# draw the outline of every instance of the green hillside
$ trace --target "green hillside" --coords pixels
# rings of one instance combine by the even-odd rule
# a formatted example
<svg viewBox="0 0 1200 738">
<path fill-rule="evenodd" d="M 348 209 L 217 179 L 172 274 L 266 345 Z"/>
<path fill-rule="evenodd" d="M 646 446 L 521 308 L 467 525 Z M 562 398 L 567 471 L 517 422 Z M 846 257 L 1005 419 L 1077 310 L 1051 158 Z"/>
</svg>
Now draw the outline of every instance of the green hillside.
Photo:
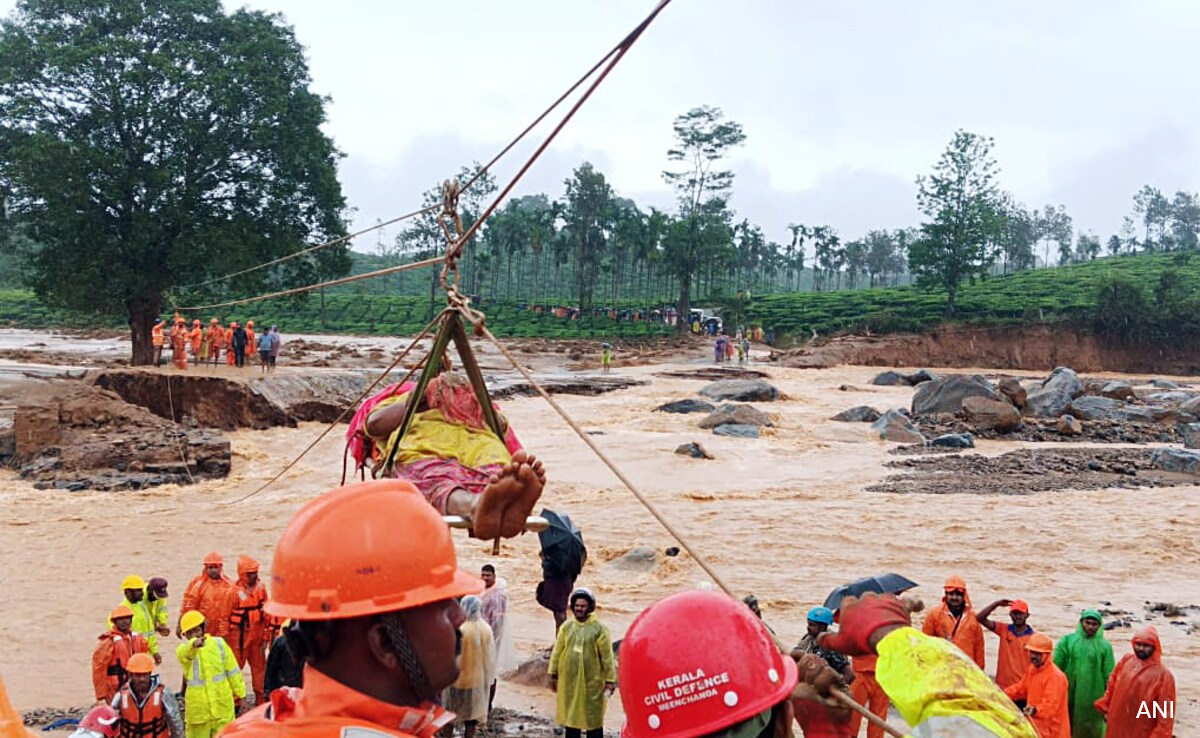
<svg viewBox="0 0 1200 738">
<path fill-rule="evenodd" d="M 1103 284 L 1114 279 L 1128 281 L 1141 289 L 1148 304 L 1153 306 L 1164 273 L 1173 272 L 1176 292 L 1193 298 L 1200 293 L 1200 260 L 1188 252 L 1111 257 L 1069 266 L 1025 271 L 1005 276 L 996 276 L 961 286 L 955 322 L 982 324 L 1012 324 L 1093 317 L 1097 307 L 1097 295 Z M 814 331 L 820 335 L 870 331 L 874 333 L 917 331 L 944 321 L 945 292 L 921 290 L 914 287 L 773 294 L 755 297 L 746 310 L 746 321 L 773 328 L 777 333 L 807 339 Z"/>
</svg>

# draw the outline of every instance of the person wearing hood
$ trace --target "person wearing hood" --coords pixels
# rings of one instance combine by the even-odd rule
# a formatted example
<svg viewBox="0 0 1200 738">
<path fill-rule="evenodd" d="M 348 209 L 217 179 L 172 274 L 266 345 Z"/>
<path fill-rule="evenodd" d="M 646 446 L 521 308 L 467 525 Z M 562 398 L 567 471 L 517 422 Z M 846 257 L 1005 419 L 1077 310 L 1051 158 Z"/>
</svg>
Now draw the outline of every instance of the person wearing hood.
<svg viewBox="0 0 1200 738">
<path fill-rule="evenodd" d="M 188 332 L 183 318 L 177 315 L 173 326 L 170 332 L 170 339 L 172 347 L 172 358 L 174 366 L 178 369 L 187 370 L 187 350 Z"/>
<path fill-rule="evenodd" d="M 494 566 L 486 563 L 481 569 L 481 578 L 486 586 L 480 596 L 482 604 L 481 611 L 483 620 L 491 627 L 496 648 L 496 667 L 489 690 L 488 711 L 490 716 L 497 686 L 495 675 L 516 667 L 517 663 L 511 632 L 507 625 L 507 606 L 508 602 L 507 583 L 505 579 L 497 576 Z"/>
<path fill-rule="evenodd" d="M 1027 622 L 1029 614 L 1029 605 L 1022 599 L 1001 599 L 992 603 L 976 614 L 976 619 L 984 628 L 996 634 L 1000 639 L 995 679 L 1000 688 L 1006 688 L 1021 681 L 1031 662 L 1030 653 L 1026 646 L 1035 631 Z M 991 620 L 989 616 L 997 607 L 1008 607 L 1011 623 L 1007 625 Z"/>
<path fill-rule="evenodd" d="M 247 320 L 245 326 L 245 330 L 247 341 L 246 345 L 245 356 L 252 358 L 258 351 L 257 338 L 254 329 L 254 320 Z"/>
<path fill-rule="evenodd" d="M 225 637 L 240 668 L 244 668 L 249 663 L 253 688 L 257 704 L 263 704 L 266 696 L 264 689 L 266 658 L 266 647 L 271 641 L 263 608 L 268 600 L 267 590 L 259 578 L 259 562 L 251 556 L 239 556 L 237 564 L 238 579 L 230 594 L 229 614 L 229 627 Z"/>
<path fill-rule="evenodd" d="M 211 359 L 214 366 L 218 365 L 221 348 L 225 342 L 225 333 L 217 318 L 214 317 L 210 319 L 210 324 L 207 332 L 205 338 L 207 345 L 206 359 Z"/>
<path fill-rule="evenodd" d="M 225 330 L 226 365 L 231 367 L 236 365 L 236 353 L 234 335 L 240 330 L 237 321 L 231 321 L 229 325 Z M 244 331 L 242 331 L 243 335 L 244 342 Z"/>
<path fill-rule="evenodd" d="M 203 331 L 200 319 L 193 319 L 192 326 L 188 334 L 188 339 L 190 343 L 193 358 L 198 365 L 202 362 L 202 355 Z"/>
<path fill-rule="evenodd" d="M 1008 698 L 1024 703 L 1022 710 L 1037 731 L 1039 738 L 1071 738 L 1068 698 L 1068 683 L 1066 677 L 1052 661 L 1053 643 L 1049 637 L 1042 634 L 1034 634 L 1028 640 L 1024 647 L 1029 652 L 1030 664 L 1020 680 L 1004 690 Z"/>
<path fill-rule="evenodd" d="M 1096 609 L 1087 609 L 1082 612 L 1075 631 L 1061 638 L 1055 648 L 1054 663 L 1066 675 L 1069 686 L 1068 696 L 1071 727 L 1073 738 L 1105 738 L 1106 726 L 1103 715 L 1095 708 L 1095 702 L 1104 694 L 1109 677 L 1113 670 L 1115 661 L 1111 645 L 1104 637 L 1101 614 Z"/>
<path fill-rule="evenodd" d="M 165 344 L 164 327 L 164 321 L 160 318 L 156 318 L 152 327 L 151 338 L 151 342 L 154 357 L 153 364 L 156 367 L 160 366 L 163 350 Z"/>
<path fill-rule="evenodd" d="M 235 585 L 223 572 L 223 559 L 218 552 L 210 552 L 204 559 L 202 572 L 189 583 L 184 593 L 180 608 L 181 614 L 191 610 L 197 610 L 205 617 L 208 635 L 225 638 L 229 631 L 229 619 L 233 600 Z M 183 638 L 183 632 L 177 623 L 176 633 L 177 637 Z"/>
<path fill-rule="evenodd" d="M 98 704 L 109 703 L 128 679 L 127 665 L 132 656 L 139 653 L 147 653 L 148 647 L 145 638 L 131 630 L 135 613 L 125 604 L 116 607 L 110 614 L 111 628 L 99 636 L 99 641 L 92 655 L 92 671 L 94 691 Z"/>
<path fill-rule="evenodd" d="M 157 635 L 165 637 L 170 635 L 168 605 L 168 581 L 162 577 L 153 577 L 148 581 L 144 591 L 146 605 L 151 617 Z"/>
<path fill-rule="evenodd" d="M 153 673 L 155 662 L 145 654 L 135 654 L 128 662 L 129 679 L 113 699 L 111 705 L 118 712 L 117 733 L 118 738 L 184 738 L 185 733 L 181 716 L 174 694 L 160 683 L 159 677 Z"/>
<path fill-rule="evenodd" d="M 965 581 L 961 577 L 951 576 L 946 580 L 942 602 L 930 610 L 923 623 L 922 630 L 925 634 L 943 638 L 957 646 L 981 668 L 985 669 L 985 655 L 983 630 L 972 608 Z"/>
<path fill-rule="evenodd" d="M 1104 694 L 1094 705 L 1106 718 L 1109 734 L 1113 738 L 1171 738 L 1173 734 L 1176 689 L 1173 675 L 1161 662 L 1162 648 L 1156 629 L 1151 625 L 1137 630 L 1132 638 L 1132 653 L 1125 655 L 1112 672 Z"/>
<path fill-rule="evenodd" d="M 611 695 L 616 685 L 615 661 L 609 629 L 595 617 L 596 600 L 591 591 L 585 588 L 578 588 L 570 595 L 569 604 L 573 617 L 568 619 L 559 630 L 551 655 L 548 670 L 551 680 L 551 687 L 556 693 L 556 721 L 565 728 L 565 738 L 580 738 L 585 732 L 588 738 L 602 738 L 607 697 Z"/>
<path fill-rule="evenodd" d="M 464 724 L 463 738 L 474 738 L 478 723 L 488 719 L 490 688 L 496 675 L 496 644 L 492 630 L 482 617 L 482 599 L 473 595 L 464 597 L 461 604 L 467 619 L 459 627 L 461 642 L 458 679 L 447 689 L 445 707 L 456 716 L 455 721 Z"/>
</svg>

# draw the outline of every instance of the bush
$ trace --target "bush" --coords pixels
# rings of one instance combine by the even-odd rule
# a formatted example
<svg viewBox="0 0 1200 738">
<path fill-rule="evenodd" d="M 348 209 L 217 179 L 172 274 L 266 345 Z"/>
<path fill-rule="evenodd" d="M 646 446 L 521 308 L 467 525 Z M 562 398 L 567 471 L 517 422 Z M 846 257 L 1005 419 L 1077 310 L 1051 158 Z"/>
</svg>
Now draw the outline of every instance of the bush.
<svg viewBox="0 0 1200 738">
<path fill-rule="evenodd" d="M 1097 333 L 1113 338 L 1123 343 L 1128 343 L 1143 334 L 1150 323 L 1150 305 L 1144 292 L 1138 284 L 1125 276 L 1114 275 L 1107 278 L 1101 284 L 1098 290 L 1093 318 L 1093 324 Z"/>
</svg>

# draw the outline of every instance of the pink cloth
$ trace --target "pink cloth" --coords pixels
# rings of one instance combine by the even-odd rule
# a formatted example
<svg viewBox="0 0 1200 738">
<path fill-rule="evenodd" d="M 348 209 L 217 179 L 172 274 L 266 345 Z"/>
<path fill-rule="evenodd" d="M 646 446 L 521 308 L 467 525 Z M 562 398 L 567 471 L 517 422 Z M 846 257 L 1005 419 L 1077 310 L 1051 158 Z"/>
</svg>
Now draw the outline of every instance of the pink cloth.
<svg viewBox="0 0 1200 738">
<path fill-rule="evenodd" d="M 424 496 L 429 503 L 441 514 L 447 514 L 447 506 L 451 493 L 456 489 L 462 489 L 472 494 L 480 494 L 488 484 L 492 475 L 497 473 L 505 466 L 500 464 L 486 465 L 477 469 L 465 466 L 452 459 L 426 458 L 395 468 L 394 478 L 410 481 Z"/>
</svg>

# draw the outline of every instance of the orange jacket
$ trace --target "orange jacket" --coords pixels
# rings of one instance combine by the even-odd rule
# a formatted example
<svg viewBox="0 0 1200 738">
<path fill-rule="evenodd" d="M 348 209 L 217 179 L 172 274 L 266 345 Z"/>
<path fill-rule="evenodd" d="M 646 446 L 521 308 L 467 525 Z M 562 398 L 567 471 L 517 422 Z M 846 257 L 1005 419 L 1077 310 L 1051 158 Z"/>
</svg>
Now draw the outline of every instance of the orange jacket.
<svg viewBox="0 0 1200 738">
<path fill-rule="evenodd" d="M 201 348 L 203 333 L 202 329 L 199 326 L 192 328 L 189 334 L 189 339 L 191 343 L 192 349 L 195 354 L 198 354 Z"/>
<path fill-rule="evenodd" d="M 163 325 L 160 321 L 152 326 L 152 346 L 159 347 L 164 346 L 165 342 L 163 329 Z"/>
<path fill-rule="evenodd" d="M 1147 625 L 1134 633 L 1133 643 L 1148 643 L 1156 647 L 1151 657 L 1143 661 L 1133 653 L 1127 654 L 1118 663 L 1110 676 L 1105 694 L 1095 702 L 1096 709 L 1106 716 L 1108 728 L 1107 734 L 1113 738 L 1171 738 L 1173 731 L 1176 690 L 1173 675 L 1161 662 L 1161 645 L 1155 628 Z"/>
<path fill-rule="evenodd" d="M 378 734 L 409 738 L 432 738 L 437 730 L 452 723 L 454 715 L 431 703 L 415 708 L 382 702 L 339 683 L 310 666 L 305 666 L 303 673 L 303 689 L 281 688 L 272 692 L 270 704 L 259 707 L 241 717 L 221 730 L 222 738 L 340 738 L 346 728 L 362 728 Z"/>
<path fill-rule="evenodd" d="M 961 617 L 956 620 L 950 611 L 943 597 L 943 602 L 931 609 L 924 620 L 922 630 L 925 634 L 943 638 L 950 641 L 957 646 L 983 670 L 985 663 L 985 655 L 983 629 L 977 620 L 968 598 Z"/>
<path fill-rule="evenodd" d="M 1029 639 L 1035 632 L 1032 628 L 1020 635 L 1015 634 L 1010 625 L 996 621 L 992 630 L 1000 638 L 997 667 L 995 678 L 997 684 L 1002 688 L 1006 688 L 1020 681 L 1031 664 L 1029 654 L 1025 647 Z"/>
<path fill-rule="evenodd" d="M 239 653 L 243 653 L 248 645 L 262 642 L 267 632 L 267 623 L 263 608 L 268 600 L 267 591 L 261 581 L 257 582 L 253 588 L 249 588 L 241 576 L 230 594 L 230 614 L 228 635 L 226 639 Z"/>
<path fill-rule="evenodd" d="M 246 327 L 245 331 L 247 335 L 247 339 L 246 352 L 247 356 L 251 356 L 257 353 L 257 344 L 256 335 L 252 327 Z"/>
<path fill-rule="evenodd" d="M 214 352 L 219 352 L 220 347 L 225 344 L 225 336 L 224 331 L 220 325 L 212 324 L 208 329 L 208 335 L 210 351 L 210 357 L 216 355 Z"/>
<path fill-rule="evenodd" d="M 1053 662 L 1051 656 L 1047 653 L 1041 667 L 1029 666 L 1020 681 L 1004 690 L 1006 695 L 1013 700 L 1025 700 L 1027 707 L 1033 707 L 1036 711 L 1029 718 L 1040 738 L 1071 738 L 1068 693 L 1068 682 L 1065 675 Z"/>
<path fill-rule="evenodd" d="M 194 609 L 202 613 L 206 620 L 208 634 L 226 638 L 229 626 L 229 618 L 233 601 L 235 585 L 228 577 L 222 575 L 218 580 L 212 580 L 203 572 L 189 583 L 183 595 L 180 610 L 180 615 Z"/>
<path fill-rule="evenodd" d="M 99 636 L 99 641 L 92 655 L 92 671 L 93 683 L 96 699 L 111 702 L 121 688 L 128 680 L 128 674 L 125 668 L 130 657 L 136 653 L 149 653 L 148 645 L 144 637 L 138 634 L 128 634 L 112 629 Z"/>
</svg>

